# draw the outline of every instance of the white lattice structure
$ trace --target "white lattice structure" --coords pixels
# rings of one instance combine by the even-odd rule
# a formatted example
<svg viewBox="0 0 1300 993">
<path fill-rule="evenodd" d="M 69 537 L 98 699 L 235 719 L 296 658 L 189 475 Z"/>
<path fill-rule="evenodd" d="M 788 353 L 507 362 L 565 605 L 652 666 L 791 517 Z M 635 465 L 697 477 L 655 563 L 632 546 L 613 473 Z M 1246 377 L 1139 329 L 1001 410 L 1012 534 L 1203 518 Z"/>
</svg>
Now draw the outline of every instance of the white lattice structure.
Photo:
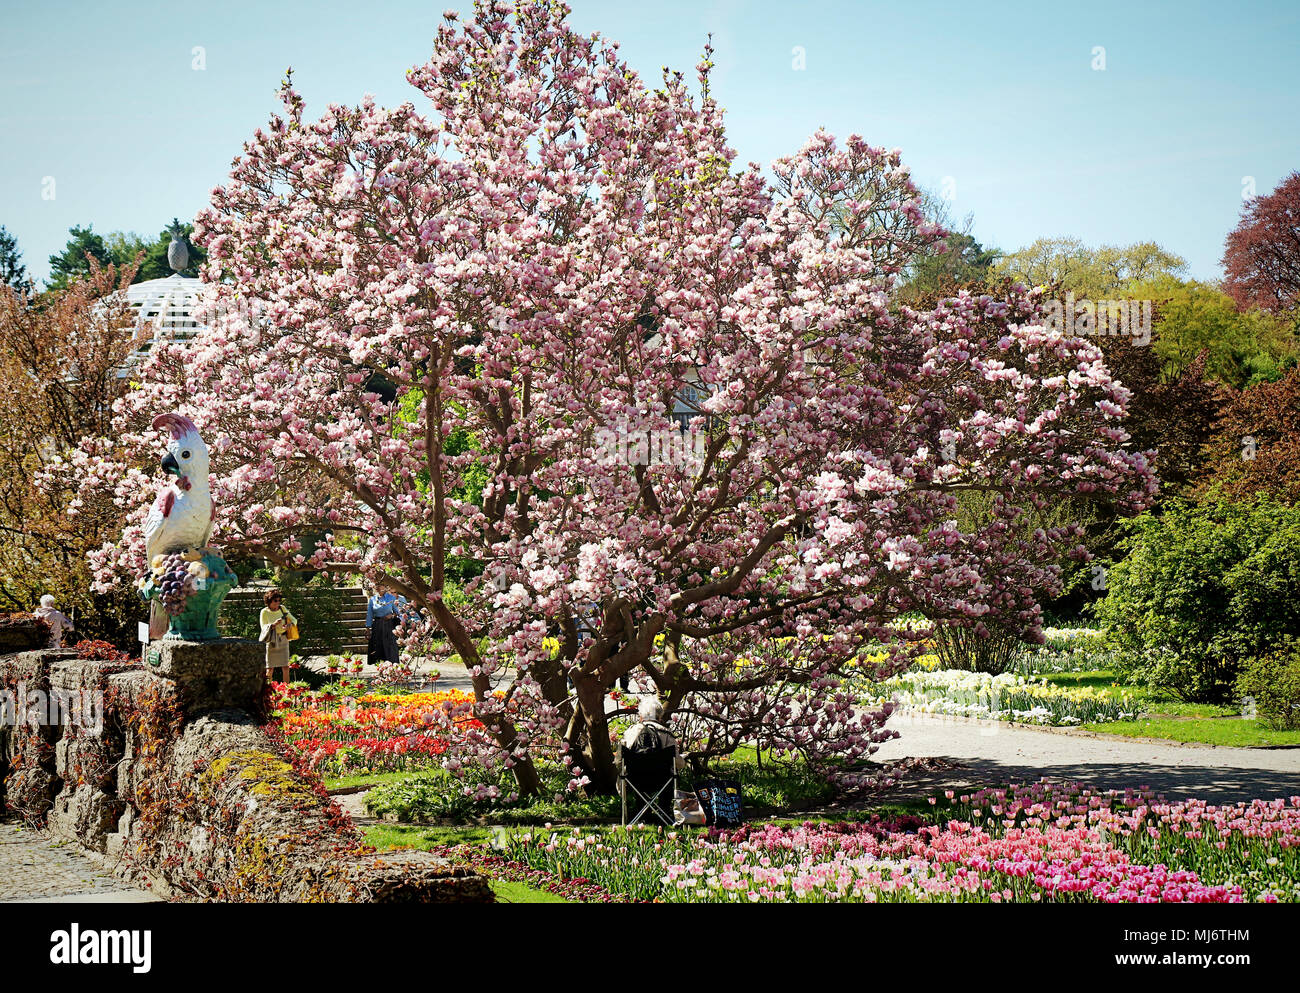
<svg viewBox="0 0 1300 993">
<path fill-rule="evenodd" d="M 169 277 L 132 284 L 127 291 L 127 302 L 137 311 L 136 330 L 142 342 L 132 353 L 125 364 L 122 374 L 144 359 L 156 341 L 162 338 L 188 339 L 194 337 L 202 327 L 192 316 L 200 297 L 202 283 L 198 278 L 184 277 L 174 273 Z"/>
</svg>

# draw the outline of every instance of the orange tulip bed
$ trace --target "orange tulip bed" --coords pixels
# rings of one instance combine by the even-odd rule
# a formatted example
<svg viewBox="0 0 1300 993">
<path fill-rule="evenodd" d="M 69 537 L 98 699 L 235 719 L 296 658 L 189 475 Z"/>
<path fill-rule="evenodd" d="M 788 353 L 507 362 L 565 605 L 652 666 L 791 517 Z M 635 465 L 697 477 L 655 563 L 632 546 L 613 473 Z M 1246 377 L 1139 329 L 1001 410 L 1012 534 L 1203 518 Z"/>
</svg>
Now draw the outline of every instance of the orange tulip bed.
<svg viewBox="0 0 1300 993">
<path fill-rule="evenodd" d="M 473 715 L 474 696 L 460 691 L 398 694 L 370 692 L 348 695 L 355 683 L 313 691 L 301 686 L 272 683 L 272 716 L 289 746 L 301 754 L 310 767 L 327 777 L 376 772 L 396 772 L 438 767 L 452 739 L 479 731 L 483 726 Z"/>
</svg>

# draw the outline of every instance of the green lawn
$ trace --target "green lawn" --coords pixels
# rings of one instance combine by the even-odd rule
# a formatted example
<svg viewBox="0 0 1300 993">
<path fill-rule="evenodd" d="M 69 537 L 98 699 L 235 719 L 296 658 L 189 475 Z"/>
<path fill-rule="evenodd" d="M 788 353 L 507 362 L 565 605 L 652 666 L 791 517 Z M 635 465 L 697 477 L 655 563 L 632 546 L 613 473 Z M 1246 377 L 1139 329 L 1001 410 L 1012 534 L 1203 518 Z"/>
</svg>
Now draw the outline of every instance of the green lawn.
<svg viewBox="0 0 1300 993">
<path fill-rule="evenodd" d="M 1261 726 L 1257 720 L 1241 718 L 1239 708 L 1231 705 L 1196 704 L 1184 702 L 1162 691 L 1152 691 L 1147 686 L 1121 684 L 1114 673 L 1104 670 L 1049 674 L 1042 677 L 1052 684 L 1067 687 L 1090 687 L 1115 696 L 1128 695 L 1138 702 L 1143 712 L 1141 720 L 1083 724 L 1086 730 L 1113 736 L 1155 738 L 1185 742 L 1246 747 L 1255 746 L 1300 744 L 1300 731 L 1284 732 L 1270 730 Z"/>
<path fill-rule="evenodd" d="M 823 775 L 814 773 L 808 769 L 801 758 L 776 761 L 767 752 L 761 757 L 753 747 L 741 746 L 730 757 L 715 760 L 710 775 L 739 780 L 742 784 L 746 809 L 750 815 L 768 815 L 817 806 L 833 798 L 834 790 Z M 683 776 L 684 781 L 689 781 L 691 776 Z"/>
<path fill-rule="evenodd" d="M 412 771 L 398 771 L 400 772 L 374 773 L 365 773 L 340 777 L 327 777 L 323 780 L 327 790 L 334 790 L 360 786 L 371 786 L 400 781 L 412 775 Z"/>
<path fill-rule="evenodd" d="M 408 848 L 427 849 L 439 846 L 462 844 L 478 844 L 491 840 L 496 832 L 495 828 L 471 825 L 436 826 L 389 824 L 378 824 L 367 827 L 364 832 L 364 841 L 378 849 Z"/>
<path fill-rule="evenodd" d="M 437 827 L 394 825 L 377 825 L 365 829 L 364 841 L 379 850 L 410 848 L 425 850 L 446 845 L 467 844 L 481 844 L 491 839 L 498 829 L 475 826 L 459 826 Z M 571 902 L 551 892 L 535 889 L 522 883 L 504 879 L 490 878 L 490 884 L 498 902 L 503 903 L 564 903 Z"/>
<path fill-rule="evenodd" d="M 1261 726 L 1257 720 L 1237 717 L 1203 718 L 1172 718 L 1156 715 L 1149 719 L 1082 725 L 1086 730 L 1116 736 L 1154 738 L 1193 743 L 1234 746 L 1300 745 L 1300 731 L 1273 731 Z"/>
<path fill-rule="evenodd" d="M 378 783 L 379 787 L 366 795 L 366 808 L 374 815 L 398 822 L 419 824 L 480 823 L 521 826 L 555 823 L 602 825 L 619 822 L 620 804 L 616 797 L 602 795 L 586 796 L 563 793 L 569 773 L 561 768 L 543 767 L 544 790 L 541 796 L 507 798 L 514 785 L 506 774 L 496 781 L 505 796 L 486 801 L 464 794 L 463 783 L 439 768 L 413 773 L 390 773 L 380 777 L 353 777 L 326 781 L 330 788 L 366 783 Z M 708 774 L 741 782 L 747 811 L 756 816 L 784 814 L 797 817 L 799 811 L 815 809 L 834 798 L 835 791 L 823 772 L 811 770 L 800 756 L 784 756 L 778 761 L 769 752 L 759 756 L 753 748 L 741 747 L 731 757 L 715 759 Z M 678 777 L 682 789 L 693 789 L 697 779 L 687 771 Z"/>
<path fill-rule="evenodd" d="M 498 903 L 567 903 L 572 902 L 556 894 L 541 890 L 534 889 L 521 883 L 499 879 L 491 879 L 490 884 Z"/>
<path fill-rule="evenodd" d="M 1141 688 L 1119 684 L 1114 673 L 1107 670 L 1084 671 L 1044 674 L 1040 677 L 1050 684 L 1066 687 L 1091 687 L 1097 689 L 1113 688 L 1117 696 L 1126 691 L 1130 693 Z"/>
</svg>

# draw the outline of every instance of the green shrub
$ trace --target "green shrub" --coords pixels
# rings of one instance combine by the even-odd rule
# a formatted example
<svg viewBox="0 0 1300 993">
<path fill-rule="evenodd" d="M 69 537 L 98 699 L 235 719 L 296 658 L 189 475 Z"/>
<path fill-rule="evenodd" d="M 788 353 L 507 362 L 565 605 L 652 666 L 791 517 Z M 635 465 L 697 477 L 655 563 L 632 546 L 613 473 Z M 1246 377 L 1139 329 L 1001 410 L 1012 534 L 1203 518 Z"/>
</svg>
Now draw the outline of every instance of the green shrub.
<svg viewBox="0 0 1300 993">
<path fill-rule="evenodd" d="M 613 821 L 618 820 L 619 800 L 615 797 L 603 796 L 587 797 L 580 792 L 566 792 L 567 775 L 562 768 L 543 764 L 539 769 L 544 781 L 545 794 L 535 797 L 520 797 L 514 791 L 514 778 L 506 771 L 473 770 L 459 779 L 440 769 L 420 772 L 399 781 L 378 786 L 366 793 L 366 808 L 374 815 L 406 822 L 483 819 L 499 824 L 541 824 L 550 821 L 590 820 Z"/>
<path fill-rule="evenodd" d="M 1147 513 L 1134 522 L 1128 556 L 1108 573 L 1108 594 L 1095 609 L 1122 651 L 1117 660 L 1134 679 L 1173 692 L 1188 702 L 1217 703 L 1229 701 L 1244 662 L 1275 651 L 1288 636 L 1300 635 L 1300 509 L 1262 498 L 1250 503 L 1211 502 L 1198 506 L 1172 502 L 1159 517 Z"/>
<path fill-rule="evenodd" d="M 1020 661 L 1027 646 L 1017 632 L 997 625 L 990 625 L 983 634 L 976 629 L 950 625 L 939 625 L 935 627 L 934 640 L 942 668 L 965 670 L 993 675 L 1009 671 Z"/>
<path fill-rule="evenodd" d="M 1251 662 L 1238 679 L 1237 687 L 1241 696 L 1253 698 L 1257 719 L 1267 728 L 1280 731 L 1300 729 L 1300 643 L 1293 642 L 1281 650 L 1271 653 Z"/>
</svg>

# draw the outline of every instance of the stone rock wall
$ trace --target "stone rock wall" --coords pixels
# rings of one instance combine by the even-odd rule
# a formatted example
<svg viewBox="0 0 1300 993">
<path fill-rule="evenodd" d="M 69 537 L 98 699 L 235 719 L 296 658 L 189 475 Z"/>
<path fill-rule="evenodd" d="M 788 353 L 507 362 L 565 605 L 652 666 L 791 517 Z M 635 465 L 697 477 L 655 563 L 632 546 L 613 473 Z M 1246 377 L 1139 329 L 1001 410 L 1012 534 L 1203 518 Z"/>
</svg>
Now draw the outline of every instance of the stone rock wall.
<svg viewBox="0 0 1300 993">
<path fill-rule="evenodd" d="M 484 877 L 424 852 L 377 854 L 363 845 L 349 818 L 331 801 L 317 777 L 294 766 L 289 752 L 257 718 L 262 708 L 264 657 L 260 643 L 225 639 L 212 643 L 156 642 L 146 650 L 144 664 L 83 660 L 71 651 L 40 650 L 0 656 L 0 689 L 14 705 L 11 720 L 0 719 L 0 815 L 20 817 L 78 845 L 119 874 L 175 898 L 267 902 L 487 902 L 493 898 Z"/>
</svg>

